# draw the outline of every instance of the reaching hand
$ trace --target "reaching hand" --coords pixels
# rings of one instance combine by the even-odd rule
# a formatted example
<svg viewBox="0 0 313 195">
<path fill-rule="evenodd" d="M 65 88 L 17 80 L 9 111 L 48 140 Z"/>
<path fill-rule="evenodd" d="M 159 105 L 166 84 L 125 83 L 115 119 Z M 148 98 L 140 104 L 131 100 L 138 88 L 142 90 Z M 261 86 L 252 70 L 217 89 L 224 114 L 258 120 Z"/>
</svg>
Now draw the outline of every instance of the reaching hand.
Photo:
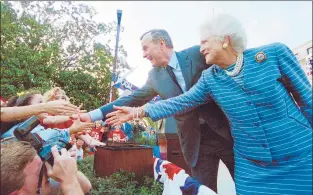
<svg viewBox="0 0 313 195">
<path fill-rule="evenodd" d="M 137 117 L 136 109 L 132 107 L 128 107 L 124 106 L 120 107 L 121 106 L 113 106 L 113 107 L 116 111 L 110 113 L 106 115 L 108 123 L 113 126 L 117 125 L 121 125 L 123 123 L 133 119 L 135 117 Z M 140 117 L 139 115 L 138 117 Z"/>
<path fill-rule="evenodd" d="M 75 121 L 71 126 L 69 129 L 69 133 L 72 134 L 74 134 L 85 130 L 92 129 L 90 128 L 94 127 L 94 123 L 90 123 L 86 122 L 86 123 L 80 121 L 80 119 L 79 114 L 77 118 Z"/>
<path fill-rule="evenodd" d="M 70 103 L 63 100 L 54 100 L 56 101 L 52 101 L 45 103 L 43 103 L 43 107 L 45 112 L 54 115 L 70 115 L 80 113 L 80 108 Z"/>
<path fill-rule="evenodd" d="M 97 151 L 95 147 L 98 146 L 105 146 L 106 144 L 99 141 L 93 138 L 88 134 L 84 135 L 80 135 L 80 138 L 82 138 L 86 144 L 90 147 L 91 147 L 96 151 Z"/>
<path fill-rule="evenodd" d="M 81 110 L 83 106 L 83 104 L 82 102 L 78 108 L 80 109 L 80 113 L 86 113 L 88 111 L 86 110 Z"/>
<path fill-rule="evenodd" d="M 83 122 L 92 122 L 92 121 L 88 113 L 85 113 L 80 115 L 80 120 Z"/>
</svg>

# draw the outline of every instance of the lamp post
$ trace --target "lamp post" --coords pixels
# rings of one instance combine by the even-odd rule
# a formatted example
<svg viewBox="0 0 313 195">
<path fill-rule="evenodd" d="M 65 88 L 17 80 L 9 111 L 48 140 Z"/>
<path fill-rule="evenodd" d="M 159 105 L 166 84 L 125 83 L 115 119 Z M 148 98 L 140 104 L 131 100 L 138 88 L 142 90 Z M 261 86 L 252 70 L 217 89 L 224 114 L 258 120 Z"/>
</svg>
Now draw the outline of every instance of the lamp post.
<svg viewBox="0 0 313 195">
<path fill-rule="evenodd" d="M 113 76 L 118 76 L 116 72 L 116 67 L 118 51 L 118 45 L 119 39 L 120 27 L 122 15 L 122 10 L 117 10 L 117 29 L 116 42 L 115 51 L 113 67 L 113 71 L 111 84 L 110 95 L 110 101 L 111 103 L 114 99 L 113 87 L 114 83 L 113 80 Z"/>
</svg>

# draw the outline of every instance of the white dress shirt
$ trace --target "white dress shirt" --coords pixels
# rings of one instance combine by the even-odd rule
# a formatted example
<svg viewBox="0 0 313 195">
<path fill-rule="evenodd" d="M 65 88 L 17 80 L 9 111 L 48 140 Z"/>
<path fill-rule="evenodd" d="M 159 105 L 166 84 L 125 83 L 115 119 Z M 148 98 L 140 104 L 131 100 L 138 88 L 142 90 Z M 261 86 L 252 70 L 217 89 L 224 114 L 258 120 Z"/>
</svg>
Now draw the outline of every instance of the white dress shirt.
<svg viewBox="0 0 313 195">
<path fill-rule="evenodd" d="M 169 62 L 169 66 L 171 66 L 174 74 L 178 83 L 183 91 L 184 92 L 186 92 L 186 86 L 184 78 L 176 55 L 176 51 L 175 53 L 174 51 L 171 57 Z"/>
</svg>

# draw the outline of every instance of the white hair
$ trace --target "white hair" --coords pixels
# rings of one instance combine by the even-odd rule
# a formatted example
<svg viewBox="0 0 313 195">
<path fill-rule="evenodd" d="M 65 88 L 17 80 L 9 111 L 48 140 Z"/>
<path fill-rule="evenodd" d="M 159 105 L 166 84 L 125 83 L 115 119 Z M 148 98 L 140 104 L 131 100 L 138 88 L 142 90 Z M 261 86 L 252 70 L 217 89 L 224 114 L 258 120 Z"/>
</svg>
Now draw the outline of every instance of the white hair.
<svg viewBox="0 0 313 195">
<path fill-rule="evenodd" d="M 218 38 L 218 40 L 223 41 L 227 35 L 230 37 L 230 42 L 232 46 L 236 52 L 240 53 L 246 50 L 247 40 L 247 38 L 245 30 L 239 20 L 229 15 L 225 14 L 217 14 L 211 19 L 202 24 L 201 29 L 201 40 L 207 39 L 212 36 L 214 36 Z"/>
</svg>

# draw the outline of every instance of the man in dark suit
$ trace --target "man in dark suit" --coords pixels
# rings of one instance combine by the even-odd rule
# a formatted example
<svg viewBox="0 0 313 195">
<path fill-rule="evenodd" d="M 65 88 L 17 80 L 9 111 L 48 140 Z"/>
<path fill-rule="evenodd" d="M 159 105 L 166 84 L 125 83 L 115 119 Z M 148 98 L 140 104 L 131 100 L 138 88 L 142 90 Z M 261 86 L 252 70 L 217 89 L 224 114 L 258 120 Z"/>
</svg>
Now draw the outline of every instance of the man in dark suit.
<svg viewBox="0 0 313 195">
<path fill-rule="evenodd" d="M 205 62 L 204 56 L 200 52 L 200 46 L 194 46 L 179 52 L 174 52 L 172 42 L 170 37 L 166 31 L 161 29 L 154 29 L 143 34 L 140 39 L 143 51 L 143 57 L 151 61 L 153 68 L 149 73 L 148 79 L 143 87 L 135 91 L 131 95 L 120 98 L 115 101 L 90 112 L 82 116 L 82 120 L 87 121 L 94 121 L 103 119 L 106 115 L 114 110 L 112 105 L 121 106 L 142 106 L 158 95 L 163 99 L 166 99 L 177 96 L 189 90 L 199 79 L 203 70 L 209 67 Z M 211 103 L 198 108 L 194 111 L 184 114 L 175 116 L 179 138 L 183 154 L 186 162 L 192 171 L 192 175 L 201 183 L 207 186 L 217 193 L 217 176 L 219 164 L 219 160 L 223 161 L 234 178 L 234 166 L 233 143 L 228 122 L 225 116 L 215 103 Z"/>
</svg>

